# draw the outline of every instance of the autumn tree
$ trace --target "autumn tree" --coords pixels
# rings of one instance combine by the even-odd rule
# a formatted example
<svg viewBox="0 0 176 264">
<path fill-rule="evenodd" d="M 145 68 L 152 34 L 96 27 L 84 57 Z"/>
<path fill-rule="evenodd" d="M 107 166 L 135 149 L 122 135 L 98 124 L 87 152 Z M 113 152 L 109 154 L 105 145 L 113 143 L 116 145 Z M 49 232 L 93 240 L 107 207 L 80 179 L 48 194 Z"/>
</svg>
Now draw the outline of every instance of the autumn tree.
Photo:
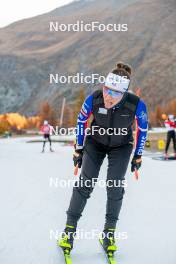
<svg viewBox="0 0 176 264">
<path fill-rule="evenodd" d="M 162 122 L 162 117 L 163 111 L 161 107 L 162 106 L 157 105 L 155 109 L 155 115 L 156 121 L 156 125 L 159 126 L 161 125 L 163 121 Z"/>
<path fill-rule="evenodd" d="M 63 120 L 63 125 L 61 126 L 65 127 L 69 128 L 67 127 L 73 127 L 74 125 L 74 113 L 72 107 L 66 104 L 65 106 Z"/>
<path fill-rule="evenodd" d="M 74 122 L 74 126 L 76 124 L 78 115 L 79 112 L 85 99 L 85 92 L 83 88 L 81 88 L 78 93 L 77 98 L 75 102 L 75 104 L 73 108 L 74 112 L 73 118 Z"/>
<path fill-rule="evenodd" d="M 172 99 L 168 104 L 167 108 L 166 106 L 165 108 L 165 112 L 168 114 L 174 114 L 172 115 L 176 116 L 176 99 Z"/>
<path fill-rule="evenodd" d="M 8 122 L 5 118 L 2 118 L 0 121 L 0 134 L 4 134 L 6 132 L 10 130 L 10 126 Z"/>
<path fill-rule="evenodd" d="M 57 115 L 56 112 L 53 107 L 52 108 L 48 102 L 43 102 L 41 105 L 39 112 L 39 116 L 41 121 L 41 125 L 45 119 L 46 120 L 53 126 L 56 126 L 58 123 Z"/>
<path fill-rule="evenodd" d="M 169 114 L 173 114 L 176 118 L 176 98 L 174 98 L 165 105 L 162 106 L 158 105 L 156 106 L 154 111 L 149 113 L 150 121 L 151 125 L 154 126 L 164 126 L 163 114 L 166 114 L 166 119 Z"/>
</svg>

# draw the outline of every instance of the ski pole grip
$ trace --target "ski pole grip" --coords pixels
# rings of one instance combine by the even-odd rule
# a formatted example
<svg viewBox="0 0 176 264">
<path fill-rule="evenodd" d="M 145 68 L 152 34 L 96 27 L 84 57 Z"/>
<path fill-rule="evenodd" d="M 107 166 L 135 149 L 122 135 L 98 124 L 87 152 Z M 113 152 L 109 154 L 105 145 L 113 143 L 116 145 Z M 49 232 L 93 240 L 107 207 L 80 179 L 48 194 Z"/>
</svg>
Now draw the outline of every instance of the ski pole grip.
<svg viewBox="0 0 176 264">
<path fill-rule="evenodd" d="M 78 172 L 78 165 L 76 165 L 76 167 L 74 169 L 74 176 L 77 176 Z"/>
<path fill-rule="evenodd" d="M 135 179 L 138 180 L 139 180 L 139 174 L 137 169 L 135 167 L 134 175 L 135 173 Z"/>
</svg>

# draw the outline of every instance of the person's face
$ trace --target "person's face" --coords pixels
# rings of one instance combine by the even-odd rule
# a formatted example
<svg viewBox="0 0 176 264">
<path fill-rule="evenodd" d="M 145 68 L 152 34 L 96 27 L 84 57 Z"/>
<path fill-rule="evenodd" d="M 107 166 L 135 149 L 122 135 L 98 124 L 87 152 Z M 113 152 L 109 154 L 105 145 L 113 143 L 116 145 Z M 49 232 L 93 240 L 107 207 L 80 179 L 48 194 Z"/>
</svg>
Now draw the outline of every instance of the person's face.
<svg viewBox="0 0 176 264">
<path fill-rule="evenodd" d="M 111 108 L 117 104 L 122 99 L 123 95 L 122 93 L 114 91 L 109 89 L 105 86 L 103 86 L 103 95 L 105 107 L 106 108 L 108 109 Z"/>
</svg>

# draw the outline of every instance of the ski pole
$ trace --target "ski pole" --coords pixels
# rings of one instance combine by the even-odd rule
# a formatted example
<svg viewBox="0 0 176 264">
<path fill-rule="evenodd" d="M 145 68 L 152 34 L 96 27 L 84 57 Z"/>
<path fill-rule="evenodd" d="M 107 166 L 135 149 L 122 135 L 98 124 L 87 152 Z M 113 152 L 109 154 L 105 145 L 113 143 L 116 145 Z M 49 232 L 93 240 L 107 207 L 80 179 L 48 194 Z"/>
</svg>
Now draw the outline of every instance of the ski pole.
<svg viewBox="0 0 176 264">
<path fill-rule="evenodd" d="M 78 172 L 78 165 L 76 165 L 74 169 L 74 176 L 77 176 Z"/>
<path fill-rule="evenodd" d="M 137 169 L 135 167 L 135 172 L 134 170 L 135 174 L 134 172 L 135 176 L 135 179 L 138 180 L 139 180 L 139 174 Z"/>
</svg>

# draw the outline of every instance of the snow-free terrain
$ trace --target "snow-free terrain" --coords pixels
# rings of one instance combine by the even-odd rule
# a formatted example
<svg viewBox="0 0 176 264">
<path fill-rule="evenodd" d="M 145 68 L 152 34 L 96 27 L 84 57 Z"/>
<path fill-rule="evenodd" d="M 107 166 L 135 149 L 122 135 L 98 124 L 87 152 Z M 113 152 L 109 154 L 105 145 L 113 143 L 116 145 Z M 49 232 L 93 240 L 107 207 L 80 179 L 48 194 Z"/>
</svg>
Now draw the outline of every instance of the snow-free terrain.
<svg viewBox="0 0 176 264">
<path fill-rule="evenodd" d="M 56 246 L 56 240 L 54 236 L 63 230 L 66 218 L 65 212 L 67 209 L 72 190 L 72 188 L 63 188 L 59 187 L 59 180 L 65 180 L 74 179 L 73 173 L 72 156 L 72 147 L 60 145 L 56 142 L 53 146 L 55 152 L 51 154 L 48 150 L 43 154 L 40 153 L 41 149 L 41 143 L 26 143 L 26 139 L 2 139 L 0 142 L 0 206 L 1 210 L 0 223 L 0 264 L 60 264 L 64 263 L 62 254 Z M 118 241 L 119 251 L 116 255 L 119 264 L 176 264 L 176 253 L 175 251 L 176 239 L 176 161 L 165 162 L 152 160 L 150 157 L 144 157 L 139 182 L 135 181 L 129 169 L 126 176 L 128 183 L 118 226 L 118 230 L 122 235 L 127 233 L 128 239 L 121 239 Z M 86 231 L 90 231 L 94 229 L 102 230 L 104 221 L 106 194 L 106 190 L 97 185 L 79 223 L 79 229 Z M 76 240 L 74 249 L 72 253 L 73 264 L 101 264 L 106 262 L 97 239 L 91 240 L 82 239 L 84 240 Z M 106 179 L 106 167 L 107 161 L 105 161 L 102 167 L 100 175 L 100 179 Z M 58 188 L 51 183 L 51 179 L 58 180 Z"/>
</svg>

